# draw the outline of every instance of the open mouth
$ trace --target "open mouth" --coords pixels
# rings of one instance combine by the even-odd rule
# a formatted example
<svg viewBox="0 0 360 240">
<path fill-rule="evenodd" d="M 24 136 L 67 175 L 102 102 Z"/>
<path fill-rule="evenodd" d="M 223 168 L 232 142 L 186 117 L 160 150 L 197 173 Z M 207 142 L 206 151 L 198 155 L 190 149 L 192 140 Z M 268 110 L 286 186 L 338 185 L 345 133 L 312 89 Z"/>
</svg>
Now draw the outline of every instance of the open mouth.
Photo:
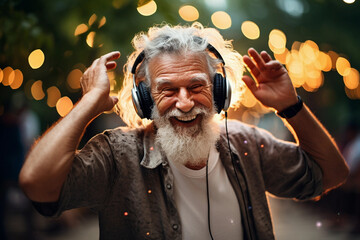
<svg viewBox="0 0 360 240">
<path fill-rule="evenodd" d="M 176 120 L 180 121 L 185 123 L 190 122 L 196 119 L 197 117 L 197 115 L 192 115 L 194 116 L 186 116 L 182 117 L 178 116 L 180 117 L 175 117 Z"/>
<path fill-rule="evenodd" d="M 201 121 L 201 114 L 196 114 L 198 115 L 184 116 L 171 117 L 170 120 L 174 125 L 185 127 L 189 127 L 193 126 L 197 124 Z"/>
</svg>

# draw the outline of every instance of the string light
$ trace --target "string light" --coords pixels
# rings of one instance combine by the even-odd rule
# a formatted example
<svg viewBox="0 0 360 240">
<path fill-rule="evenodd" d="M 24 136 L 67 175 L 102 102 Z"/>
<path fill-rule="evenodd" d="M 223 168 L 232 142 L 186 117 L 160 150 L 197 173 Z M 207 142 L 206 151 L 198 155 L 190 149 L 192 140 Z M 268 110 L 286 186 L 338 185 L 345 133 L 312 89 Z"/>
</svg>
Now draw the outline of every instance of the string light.
<svg viewBox="0 0 360 240">
<path fill-rule="evenodd" d="M 57 102 L 61 97 L 61 95 L 60 91 L 56 86 L 52 86 L 47 89 L 47 105 L 50 107 L 55 107 Z"/>
<path fill-rule="evenodd" d="M 94 14 L 91 14 L 93 15 L 89 18 L 88 23 L 90 27 L 96 20 L 97 18 L 97 16 L 94 12 Z"/>
<path fill-rule="evenodd" d="M 14 77 L 12 83 L 10 83 L 10 87 L 14 90 L 19 88 L 22 85 L 23 81 L 23 76 L 22 72 L 18 69 L 16 69 L 12 72 L 14 73 Z"/>
<path fill-rule="evenodd" d="M 87 32 L 89 28 L 88 27 L 86 24 L 82 23 L 83 24 L 79 24 L 76 28 L 74 34 L 74 36 L 77 36 L 82 34 L 86 32 L 86 30 Z"/>
<path fill-rule="evenodd" d="M 195 21 L 199 18 L 199 13 L 197 9 L 193 6 L 189 5 L 185 5 L 185 6 L 180 7 L 179 12 L 180 17 L 186 21 L 190 22 Z"/>
<path fill-rule="evenodd" d="M 28 59 L 29 64 L 31 68 L 36 69 L 40 68 L 43 64 L 45 59 L 45 56 L 42 50 L 41 49 L 37 49 L 33 51 L 32 51 L 29 56 Z"/>
<path fill-rule="evenodd" d="M 88 45 L 88 46 L 92 48 L 94 44 L 94 40 L 96 33 L 93 31 L 91 32 L 87 35 L 86 42 Z"/>
<path fill-rule="evenodd" d="M 5 86 L 9 86 L 14 80 L 15 76 L 14 71 L 9 65 L 8 67 L 4 68 L 2 72 L 3 74 L 2 84 Z"/>
<path fill-rule="evenodd" d="M 150 16 L 154 14 L 157 10 L 157 5 L 155 1 L 151 1 L 146 4 L 138 7 L 137 10 L 141 15 L 146 16 Z"/>
<path fill-rule="evenodd" d="M 73 104 L 70 98 L 66 96 L 64 96 L 57 101 L 56 106 L 57 111 L 60 116 L 63 117 L 67 115 L 71 110 L 73 108 Z"/>
<path fill-rule="evenodd" d="M 260 36 L 260 30 L 257 24 L 251 21 L 244 21 L 241 26 L 241 30 L 245 37 L 252 40 L 258 39 Z"/>
<path fill-rule="evenodd" d="M 232 23 L 232 22 L 231 18 L 229 14 L 223 11 L 218 11 L 214 13 L 213 13 L 211 17 L 211 20 L 215 27 L 219 28 L 220 29 L 227 29 L 231 27 Z"/>
</svg>

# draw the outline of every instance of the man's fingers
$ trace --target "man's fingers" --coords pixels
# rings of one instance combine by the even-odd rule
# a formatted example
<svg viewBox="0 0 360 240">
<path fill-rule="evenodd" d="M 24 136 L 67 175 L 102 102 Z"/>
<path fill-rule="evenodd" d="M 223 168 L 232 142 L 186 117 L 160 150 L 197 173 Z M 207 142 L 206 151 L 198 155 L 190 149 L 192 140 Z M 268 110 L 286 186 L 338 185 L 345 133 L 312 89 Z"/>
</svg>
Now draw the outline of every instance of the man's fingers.
<svg viewBox="0 0 360 240">
<path fill-rule="evenodd" d="M 243 57 L 243 61 L 245 64 L 248 70 L 252 75 L 255 78 L 257 78 L 260 73 L 260 71 L 254 63 L 252 59 L 248 56 L 246 55 L 244 56 Z"/>
<path fill-rule="evenodd" d="M 251 47 L 248 51 L 248 54 L 252 57 L 260 71 L 264 71 L 266 69 L 264 60 L 262 58 L 256 50 L 252 48 Z"/>
<path fill-rule="evenodd" d="M 105 64 L 106 62 L 118 59 L 120 56 L 120 52 L 118 51 L 115 51 L 108 53 L 100 57 L 99 62 L 100 60 L 100 64 Z"/>
<path fill-rule="evenodd" d="M 270 55 L 265 51 L 262 51 L 260 54 L 264 61 L 266 63 L 270 62 L 272 59 Z"/>
<path fill-rule="evenodd" d="M 253 79 L 250 76 L 244 75 L 242 78 L 243 81 L 252 93 L 255 95 L 257 88 L 257 86 Z"/>
<path fill-rule="evenodd" d="M 117 65 L 116 62 L 112 61 L 109 62 L 108 62 L 105 64 L 107 69 L 107 70 L 111 70 L 116 68 Z"/>
</svg>

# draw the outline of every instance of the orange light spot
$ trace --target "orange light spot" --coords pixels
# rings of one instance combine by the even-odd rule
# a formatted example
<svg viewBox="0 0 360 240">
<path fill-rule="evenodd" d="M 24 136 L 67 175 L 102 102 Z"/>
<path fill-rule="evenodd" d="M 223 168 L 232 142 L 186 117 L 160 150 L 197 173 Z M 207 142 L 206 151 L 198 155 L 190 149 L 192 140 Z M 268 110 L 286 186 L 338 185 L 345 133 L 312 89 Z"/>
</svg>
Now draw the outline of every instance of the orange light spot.
<svg viewBox="0 0 360 240">
<path fill-rule="evenodd" d="M 41 49 L 37 49 L 33 51 L 32 51 L 29 56 L 28 59 L 29 65 L 32 67 L 30 68 L 36 69 L 40 68 L 43 64 L 45 59 L 45 56 L 42 50 Z"/>
<path fill-rule="evenodd" d="M 219 28 L 220 29 L 227 29 L 231 27 L 232 23 L 232 22 L 231 18 L 229 14 L 223 11 L 218 11 L 214 13 L 213 13 L 211 17 L 211 20 L 215 27 Z"/>
<path fill-rule="evenodd" d="M 101 28 L 104 24 L 105 26 L 106 21 L 106 17 L 104 16 L 103 16 L 99 23 L 98 29 L 99 28 Z"/>
<path fill-rule="evenodd" d="M 61 95 L 60 91 L 56 86 L 52 86 L 47 89 L 47 105 L 50 107 L 55 107 L 57 102 L 61 97 Z"/>
<path fill-rule="evenodd" d="M 37 80 L 39 81 L 34 82 L 31 87 L 31 93 L 34 99 L 36 100 L 40 100 L 44 98 L 45 96 L 45 94 L 42 87 L 42 82 L 41 80 Z"/>
<path fill-rule="evenodd" d="M 137 7 L 137 11 L 142 15 L 145 16 L 149 16 L 154 14 L 157 10 L 157 5 L 155 1 L 151 1 L 149 2 L 144 5 Z"/>
<path fill-rule="evenodd" d="M 245 37 L 252 40 L 258 39 L 260 36 L 260 30 L 257 24 L 251 21 L 244 21 L 241 26 L 241 30 Z"/>
<path fill-rule="evenodd" d="M 73 89 L 80 89 L 80 80 L 83 74 L 81 70 L 77 69 L 73 69 L 68 75 L 67 78 L 67 82 L 69 86 Z"/>
<path fill-rule="evenodd" d="M 359 85 L 359 71 L 353 68 L 349 68 L 347 74 L 342 78 L 344 78 L 344 82 L 345 86 L 349 89 L 356 89 Z"/>
<path fill-rule="evenodd" d="M 91 18 L 90 16 L 88 23 L 90 27 L 96 20 L 97 18 L 97 16 L 94 12 L 94 14 L 92 14 Z"/>
<path fill-rule="evenodd" d="M 180 17 L 186 21 L 190 22 L 195 21 L 199 18 L 199 13 L 197 9 L 193 6 L 189 5 L 185 5 L 181 7 L 180 6 L 179 13 Z"/>
<path fill-rule="evenodd" d="M 0 84 L 2 82 L 4 75 L 3 71 L 0 67 Z"/>
<path fill-rule="evenodd" d="M 346 59 L 342 57 L 338 57 L 338 59 L 336 61 L 336 68 L 339 74 L 343 76 L 344 76 L 350 71 L 348 71 L 351 67 L 349 61 Z"/>
<path fill-rule="evenodd" d="M 273 29 L 270 33 L 269 35 L 269 39 L 268 44 L 270 49 L 275 53 L 280 54 L 284 52 L 286 47 L 286 36 L 282 31 L 277 29 Z"/>
<path fill-rule="evenodd" d="M 23 81 L 23 76 L 22 72 L 18 69 L 17 69 L 15 70 L 14 71 L 14 77 L 13 81 L 10 85 L 11 88 L 13 89 L 17 89 L 22 85 Z"/>
<path fill-rule="evenodd" d="M 8 86 L 14 81 L 15 75 L 14 70 L 10 67 L 9 66 L 4 69 L 3 70 L 3 78 L 2 82 L 4 86 Z"/>
<path fill-rule="evenodd" d="M 74 36 L 77 36 L 81 34 L 86 32 L 87 30 L 88 32 L 88 27 L 87 25 L 82 23 L 83 24 L 79 24 L 76 28 L 74 34 Z"/>
<path fill-rule="evenodd" d="M 66 96 L 64 96 L 57 101 L 56 106 L 57 111 L 60 116 L 63 117 L 67 115 L 71 110 L 73 108 L 73 104 L 70 98 Z"/>
</svg>

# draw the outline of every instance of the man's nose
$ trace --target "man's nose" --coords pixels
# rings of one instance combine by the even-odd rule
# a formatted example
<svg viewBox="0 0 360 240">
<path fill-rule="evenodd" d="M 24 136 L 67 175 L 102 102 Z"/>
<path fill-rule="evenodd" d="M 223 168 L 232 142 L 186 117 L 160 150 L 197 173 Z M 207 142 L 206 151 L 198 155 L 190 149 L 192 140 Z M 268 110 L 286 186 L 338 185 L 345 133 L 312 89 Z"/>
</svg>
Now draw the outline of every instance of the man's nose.
<svg viewBox="0 0 360 240">
<path fill-rule="evenodd" d="M 185 88 L 180 88 L 179 92 L 178 93 L 178 98 L 175 106 L 177 106 L 175 107 L 183 112 L 189 112 L 194 106 L 195 105 L 188 90 Z"/>
</svg>

